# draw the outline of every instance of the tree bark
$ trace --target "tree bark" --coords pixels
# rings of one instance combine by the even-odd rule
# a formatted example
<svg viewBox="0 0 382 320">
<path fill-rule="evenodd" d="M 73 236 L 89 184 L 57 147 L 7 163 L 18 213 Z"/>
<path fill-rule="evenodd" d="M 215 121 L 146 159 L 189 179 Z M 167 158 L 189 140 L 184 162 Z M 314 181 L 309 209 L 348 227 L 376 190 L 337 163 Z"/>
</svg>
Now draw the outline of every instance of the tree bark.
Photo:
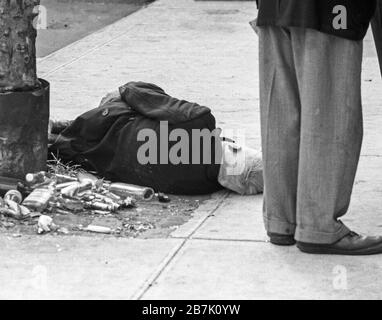
<svg viewBox="0 0 382 320">
<path fill-rule="evenodd" d="M 37 32 L 33 22 L 38 14 L 36 9 L 41 0 L 0 0 L 0 176 L 23 179 L 26 173 L 40 171 L 46 169 L 49 111 L 49 83 L 43 80 L 39 81 L 36 74 L 36 52 L 35 45 Z"/>
<path fill-rule="evenodd" d="M 36 73 L 36 48 L 35 44 L 36 40 L 37 32 L 34 26 L 34 20 L 38 14 L 34 8 L 40 4 L 40 0 L 0 0 L 0 92 L 19 91 L 26 91 L 38 87 L 39 83 Z"/>
</svg>

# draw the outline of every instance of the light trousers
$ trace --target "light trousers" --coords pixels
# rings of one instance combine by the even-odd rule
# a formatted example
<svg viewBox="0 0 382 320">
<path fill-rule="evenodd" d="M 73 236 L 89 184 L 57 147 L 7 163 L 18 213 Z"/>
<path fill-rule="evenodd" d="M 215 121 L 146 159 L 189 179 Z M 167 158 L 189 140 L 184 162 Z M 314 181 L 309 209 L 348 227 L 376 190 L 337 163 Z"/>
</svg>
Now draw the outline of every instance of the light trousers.
<svg viewBox="0 0 382 320">
<path fill-rule="evenodd" d="M 260 100 L 265 189 L 264 194 L 264 222 L 268 232 L 295 236 L 296 241 L 321 244 L 334 243 L 349 233 L 349 229 L 338 219 L 348 211 L 353 186 L 360 155 L 363 133 L 361 94 L 361 70 L 363 46 L 362 41 L 353 41 L 329 35 L 310 29 L 266 26 L 259 28 L 260 54 Z"/>
</svg>

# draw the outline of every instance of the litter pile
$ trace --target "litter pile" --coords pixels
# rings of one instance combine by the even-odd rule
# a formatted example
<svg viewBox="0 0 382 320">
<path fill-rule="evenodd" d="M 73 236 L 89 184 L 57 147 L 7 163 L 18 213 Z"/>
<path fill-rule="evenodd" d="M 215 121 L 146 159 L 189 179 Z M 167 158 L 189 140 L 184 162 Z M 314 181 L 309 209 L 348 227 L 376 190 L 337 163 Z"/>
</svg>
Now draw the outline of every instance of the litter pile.
<svg viewBox="0 0 382 320">
<path fill-rule="evenodd" d="M 76 214 L 105 215 L 116 214 L 122 210 L 127 210 L 137 207 L 137 201 L 147 201 L 153 199 L 155 195 L 160 202 L 170 202 L 169 198 L 163 194 L 156 194 L 152 188 L 144 187 L 122 183 L 114 183 L 100 179 L 88 172 L 72 170 L 61 173 L 57 166 L 53 171 L 27 174 L 24 182 L 0 177 L 0 189 L 6 191 L 4 197 L 0 199 L 0 215 L 18 220 L 37 219 L 37 233 L 41 234 L 53 231 L 67 233 L 66 228 L 61 228 L 53 222 L 52 214 Z M 106 234 L 115 233 L 114 229 L 95 225 L 89 225 L 86 227 L 78 226 L 79 230 Z"/>
</svg>

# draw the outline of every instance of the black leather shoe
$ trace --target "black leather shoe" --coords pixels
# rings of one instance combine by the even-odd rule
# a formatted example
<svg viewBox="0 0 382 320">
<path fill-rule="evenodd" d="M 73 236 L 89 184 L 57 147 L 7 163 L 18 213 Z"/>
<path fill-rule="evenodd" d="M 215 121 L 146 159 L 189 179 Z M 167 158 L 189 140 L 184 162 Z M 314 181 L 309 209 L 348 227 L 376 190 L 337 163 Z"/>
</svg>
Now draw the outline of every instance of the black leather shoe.
<svg viewBox="0 0 382 320">
<path fill-rule="evenodd" d="M 333 244 L 315 244 L 309 243 L 297 242 L 297 247 L 303 252 L 313 254 L 323 254 L 346 255 L 365 255 L 382 254 L 382 237 L 368 237 L 359 235 L 354 232 L 350 232 L 350 233 L 338 241 Z"/>
<path fill-rule="evenodd" d="M 268 232 L 268 235 L 272 244 L 282 246 L 291 246 L 295 244 L 296 242 L 294 238 L 294 235 L 285 235 L 281 234 L 273 233 Z"/>
</svg>

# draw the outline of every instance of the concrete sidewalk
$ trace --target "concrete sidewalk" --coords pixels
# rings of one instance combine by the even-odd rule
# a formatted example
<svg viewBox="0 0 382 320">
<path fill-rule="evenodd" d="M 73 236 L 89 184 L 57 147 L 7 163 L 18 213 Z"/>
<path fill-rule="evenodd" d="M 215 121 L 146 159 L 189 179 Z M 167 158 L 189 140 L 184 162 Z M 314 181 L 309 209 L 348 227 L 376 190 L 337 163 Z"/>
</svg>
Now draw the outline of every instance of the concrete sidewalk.
<svg viewBox="0 0 382 320">
<path fill-rule="evenodd" d="M 300 253 L 295 247 L 287 248 L 274 247 L 268 243 L 263 229 L 261 209 L 263 197 L 243 197 L 223 192 L 200 208 L 191 221 L 172 234 L 171 238 L 142 240 L 101 238 L 61 237 L 0 238 L 0 298 L 47 298 L 188 299 L 259 299 L 278 298 L 283 299 L 382 298 L 382 256 L 364 257 L 311 256 Z M 256 16 L 255 2 L 195 2 L 191 0 L 159 0 L 150 6 L 39 61 L 39 76 L 51 82 L 52 115 L 57 118 L 71 118 L 97 105 L 105 91 L 113 90 L 125 82 L 141 80 L 156 83 L 173 95 L 211 107 L 221 127 L 232 130 L 246 129 L 248 145 L 259 148 L 260 144 L 260 131 L 258 109 L 257 37 L 247 23 Z M 365 140 L 352 206 L 345 222 L 358 231 L 377 234 L 382 232 L 382 129 L 382 83 L 374 51 L 369 38 L 365 42 L 364 82 Z"/>
</svg>

